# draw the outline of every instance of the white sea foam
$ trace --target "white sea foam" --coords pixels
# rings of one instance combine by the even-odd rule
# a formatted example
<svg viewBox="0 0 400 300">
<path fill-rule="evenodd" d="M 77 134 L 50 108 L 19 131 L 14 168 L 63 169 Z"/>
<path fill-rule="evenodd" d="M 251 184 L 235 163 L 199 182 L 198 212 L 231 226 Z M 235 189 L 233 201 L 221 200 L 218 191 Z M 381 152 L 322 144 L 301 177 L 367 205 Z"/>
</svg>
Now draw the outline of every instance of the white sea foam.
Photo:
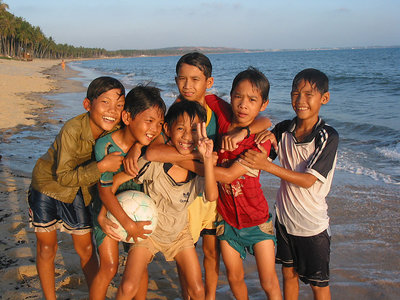
<svg viewBox="0 0 400 300">
<path fill-rule="evenodd" d="M 400 143 L 397 143 L 395 146 L 391 147 L 376 148 L 376 151 L 388 159 L 400 161 Z"/>
<path fill-rule="evenodd" d="M 399 182 L 393 178 L 393 176 L 389 174 L 385 174 L 376 170 L 363 166 L 355 162 L 350 162 L 349 160 L 343 159 L 342 160 L 338 160 L 338 162 L 336 168 L 337 170 L 341 170 L 347 172 L 351 174 L 362 176 L 366 176 L 376 181 L 381 181 L 388 184 L 400 185 L 400 182 Z"/>
</svg>

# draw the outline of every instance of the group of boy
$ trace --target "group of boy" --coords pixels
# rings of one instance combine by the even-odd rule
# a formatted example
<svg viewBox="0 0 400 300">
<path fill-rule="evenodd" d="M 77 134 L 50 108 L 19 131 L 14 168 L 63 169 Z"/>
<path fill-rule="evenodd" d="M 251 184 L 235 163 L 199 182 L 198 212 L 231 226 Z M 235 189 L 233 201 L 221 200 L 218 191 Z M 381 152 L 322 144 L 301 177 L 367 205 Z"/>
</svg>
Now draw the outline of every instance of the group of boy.
<svg viewBox="0 0 400 300">
<path fill-rule="evenodd" d="M 201 235 L 204 255 L 205 289 L 193 290 L 193 278 L 184 276 L 187 271 L 178 263 L 183 299 L 215 299 L 218 280 L 220 251 L 226 268 L 228 280 L 235 299 L 248 299 L 242 261 L 248 252 L 255 256 L 261 285 L 269 299 L 282 299 L 274 262 L 282 264 L 284 299 L 298 299 L 300 280 L 311 285 L 315 299 L 330 299 L 329 278 L 330 236 L 326 199 L 330 188 L 335 167 L 338 142 L 338 133 L 319 117 L 320 106 L 329 102 L 328 79 L 325 74 L 315 69 L 306 69 L 297 74 L 293 81 L 291 97 L 296 118 L 278 123 L 271 131 L 267 130 L 271 124 L 268 118 L 258 115 L 268 106 L 269 81 L 258 69 L 250 68 L 238 74 L 231 85 L 231 105 L 206 91 L 213 86 L 212 68 L 209 59 L 201 53 L 195 52 L 183 55 L 177 63 L 175 79 L 180 95 L 176 102 L 196 102 L 205 110 L 204 125 L 197 128 L 197 135 L 203 141 L 197 146 L 204 151 L 177 151 L 167 127 L 166 134 L 152 137 L 145 152 L 145 160 L 168 163 L 201 175 L 208 174 L 205 180 L 210 180 L 210 172 L 199 159 L 209 161 L 210 139 L 218 146 L 218 165 L 213 167 L 213 180 L 218 181 L 218 201 L 207 201 L 201 194 L 187 206 L 191 244 L 195 244 Z M 30 216 L 37 238 L 37 269 L 46 299 L 55 299 L 54 261 L 57 249 L 57 229 L 71 233 L 89 288 L 98 272 L 97 253 L 92 243 L 90 202 L 94 199 L 100 199 L 96 185 L 102 174 L 119 173 L 123 162 L 125 173 L 135 178 L 145 165 L 137 164 L 138 150 L 131 150 L 126 158 L 120 151 L 108 153 L 96 162 L 93 157 L 93 147 L 98 138 L 118 129 L 125 102 L 125 89 L 118 81 L 108 76 L 92 81 L 83 104 L 88 112 L 72 119 L 65 124 L 46 154 L 39 159 L 34 169 L 29 196 Z M 275 235 L 271 215 L 259 181 L 261 169 L 282 179 L 276 201 Z M 128 236 L 145 238 L 143 227 L 135 228 Z M 136 299 L 145 298 L 147 286 L 143 293 L 135 290 Z M 279 157 L 281 166 L 271 163 L 275 157 Z M 119 289 L 117 298 L 123 299 L 124 289 Z M 108 223 L 102 232 L 109 234 Z M 147 283 L 147 272 L 142 276 Z M 204 148 L 207 143 L 208 153 Z"/>
</svg>

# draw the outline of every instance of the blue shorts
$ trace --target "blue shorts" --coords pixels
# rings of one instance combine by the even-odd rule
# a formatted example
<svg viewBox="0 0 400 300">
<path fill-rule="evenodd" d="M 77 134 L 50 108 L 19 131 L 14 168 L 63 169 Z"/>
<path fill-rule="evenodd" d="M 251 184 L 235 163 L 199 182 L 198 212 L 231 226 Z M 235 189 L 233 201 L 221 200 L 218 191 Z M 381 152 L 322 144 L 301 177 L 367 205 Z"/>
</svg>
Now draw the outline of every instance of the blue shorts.
<svg viewBox="0 0 400 300">
<path fill-rule="evenodd" d="M 277 244 L 276 263 L 281 264 L 285 267 L 293 267 L 303 282 L 315 286 L 324 287 L 329 285 L 329 272 L 330 250 L 330 242 L 331 238 L 326 230 L 314 236 L 307 237 L 295 236 L 287 233 L 285 226 L 281 224 L 276 219 L 275 226 L 276 228 Z"/>
<path fill-rule="evenodd" d="M 240 255 L 242 259 L 246 259 L 246 252 L 254 256 L 254 245 L 262 241 L 267 240 L 271 240 L 276 243 L 271 215 L 270 214 L 268 221 L 260 225 L 246 228 L 238 229 L 230 225 L 224 220 L 217 222 L 217 227 L 216 232 L 218 240 L 226 240 L 232 248 L 234 248 Z"/>
<path fill-rule="evenodd" d="M 37 191 L 30 187 L 28 197 L 30 225 L 35 228 L 35 232 L 50 232 L 57 229 L 72 234 L 82 235 L 92 231 L 92 222 L 90 208 L 85 206 L 81 190 L 79 190 L 73 202 L 74 203 L 65 203 L 48 196 Z"/>
</svg>

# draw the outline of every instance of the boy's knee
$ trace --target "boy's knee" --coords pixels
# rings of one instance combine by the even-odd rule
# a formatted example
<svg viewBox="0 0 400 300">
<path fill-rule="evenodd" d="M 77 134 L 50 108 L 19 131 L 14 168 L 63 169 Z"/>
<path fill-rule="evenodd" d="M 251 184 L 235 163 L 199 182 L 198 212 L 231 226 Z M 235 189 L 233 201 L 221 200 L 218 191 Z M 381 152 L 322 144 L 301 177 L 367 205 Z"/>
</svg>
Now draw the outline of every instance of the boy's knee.
<svg viewBox="0 0 400 300">
<path fill-rule="evenodd" d="M 57 244 L 50 244 L 38 242 L 37 247 L 37 251 L 38 257 L 39 255 L 41 259 L 45 259 L 54 258 L 57 252 L 58 246 Z"/>
<path fill-rule="evenodd" d="M 191 298 L 198 299 L 203 299 L 205 296 L 205 292 L 204 287 L 202 283 L 203 282 L 198 282 L 200 283 L 197 283 L 193 286 L 188 287 L 188 291 Z"/>
<path fill-rule="evenodd" d="M 91 257 L 93 253 L 93 248 L 94 250 L 92 243 L 87 243 L 83 244 L 77 244 L 75 245 L 75 249 L 78 254 L 81 258 L 85 258 L 83 257 L 89 258 Z"/>
<path fill-rule="evenodd" d="M 322 287 L 311 285 L 312 290 L 314 295 L 314 299 L 322 299 L 327 300 L 331 299 L 330 288 L 329 286 Z"/>
<path fill-rule="evenodd" d="M 278 289 L 279 291 L 279 282 L 277 277 L 273 276 L 272 276 L 268 278 L 263 280 L 261 283 L 261 285 L 263 289 L 266 293 L 269 293 L 274 291 Z"/>
<path fill-rule="evenodd" d="M 298 275 L 294 268 L 292 267 L 282 267 L 282 274 L 284 279 L 287 280 L 298 280 Z"/>
<path fill-rule="evenodd" d="M 238 284 L 244 281 L 244 272 L 228 272 L 227 276 L 229 281 L 232 286 L 232 284 L 234 285 Z"/>
<path fill-rule="evenodd" d="M 127 298 L 133 298 L 136 294 L 138 290 L 138 286 L 131 283 L 127 281 L 123 280 L 122 281 L 119 288 L 122 295 Z"/>
<path fill-rule="evenodd" d="M 118 270 L 119 265 L 118 262 L 106 262 L 108 263 L 103 263 L 100 265 L 100 269 L 99 272 L 105 276 L 112 279 L 116 274 Z"/>
</svg>

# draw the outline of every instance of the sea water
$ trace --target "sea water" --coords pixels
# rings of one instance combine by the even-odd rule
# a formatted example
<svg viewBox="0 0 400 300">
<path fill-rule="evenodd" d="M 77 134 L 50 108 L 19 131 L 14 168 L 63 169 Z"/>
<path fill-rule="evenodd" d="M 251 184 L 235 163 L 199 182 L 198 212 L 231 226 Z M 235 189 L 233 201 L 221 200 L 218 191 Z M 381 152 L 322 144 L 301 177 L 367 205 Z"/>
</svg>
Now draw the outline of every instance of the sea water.
<svg viewBox="0 0 400 300">
<path fill-rule="evenodd" d="M 397 299 L 400 294 L 400 211 L 399 207 L 400 193 L 400 48 L 382 48 L 378 49 L 363 49 L 304 51 L 286 51 L 251 53 L 221 54 L 208 54 L 213 66 L 214 86 L 209 90 L 228 101 L 232 81 L 236 74 L 250 66 L 256 67 L 268 77 L 271 85 L 269 105 L 263 114 L 269 117 L 274 125 L 280 121 L 294 117 L 290 99 L 291 83 L 294 76 L 304 68 L 316 68 L 326 73 L 330 80 L 330 102 L 321 108 L 320 116 L 338 131 L 340 138 L 336 171 L 331 191 L 327 199 L 332 232 L 331 283 L 334 299 L 357 299 L 361 296 L 366 299 Z M 95 77 L 106 75 L 113 76 L 121 80 L 127 90 L 138 84 L 153 84 L 162 90 L 162 96 L 168 107 L 178 95 L 174 79 L 177 56 L 164 57 L 143 57 L 70 62 L 69 66 L 80 72 L 80 79 L 86 87 Z M 0 148 L 0 153 L 4 155 L 3 164 L 30 172 L 37 158 L 47 150 L 64 121 L 84 111 L 81 105 L 85 93 L 49 95 L 49 99 L 63 105 L 56 110 L 46 112 L 53 121 L 38 127 L 27 127 L 18 133 L 3 139 Z M 276 191 L 279 185 L 279 179 L 262 172 L 261 179 L 268 202 L 273 207 Z M 250 268 L 248 284 L 254 293 L 251 299 L 263 299 L 254 269 Z M 304 299 L 311 296 L 309 289 L 301 285 Z M 21 146 L 25 143 L 31 144 L 30 151 Z M 219 294 L 224 293 L 226 286 L 219 288 Z"/>
</svg>

